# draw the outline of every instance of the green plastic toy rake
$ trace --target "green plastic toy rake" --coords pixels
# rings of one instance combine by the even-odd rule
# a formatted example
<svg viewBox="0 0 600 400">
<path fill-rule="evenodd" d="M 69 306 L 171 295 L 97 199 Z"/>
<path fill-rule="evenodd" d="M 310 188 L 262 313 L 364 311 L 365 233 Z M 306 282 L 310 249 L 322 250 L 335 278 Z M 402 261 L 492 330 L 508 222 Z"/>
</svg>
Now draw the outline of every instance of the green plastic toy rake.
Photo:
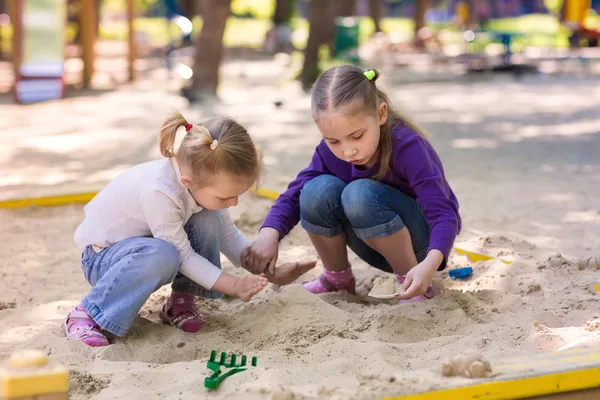
<svg viewBox="0 0 600 400">
<path fill-rule="evenodd" d="M 247 356 L 242 354 L 240 364 L 237 364 L 237 354 L 230 354 L 230 361 L 227 362 L 227 352 L 221 352 L 219 360 L 217 362 L 217 351 L 212 349 L 207 366 L 213 372 L 210 377 L 205 378 L 204 386 L 209 389 L 216 389 L 221 383 L 224 380 L 228 377 L 237 373 L 242 372 L 248 369 L 247 362 Z M 255 355 L 251 359 L 251 366 L 256 367 L 258 359 Z M 221 367 L 227 368 L 222 374 Z"/>
</svg>

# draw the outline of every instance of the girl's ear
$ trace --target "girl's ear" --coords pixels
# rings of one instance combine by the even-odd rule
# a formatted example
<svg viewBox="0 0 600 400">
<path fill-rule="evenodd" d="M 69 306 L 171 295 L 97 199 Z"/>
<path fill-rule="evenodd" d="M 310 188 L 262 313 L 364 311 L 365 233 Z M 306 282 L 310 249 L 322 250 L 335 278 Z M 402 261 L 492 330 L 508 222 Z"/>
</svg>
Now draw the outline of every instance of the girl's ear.
<svg viewBox="0 0 600 400">
<path fill-rule="evenodd" d="M 192 178 L 186 175 L 182 175 L 181 180 L 182 184 L 188 189 L 192 187 L 193 182 Z"/>
<path fill-rule="evenodd" d="M 383 125 L 387 122 L 388 112 L 388 108 L 387 103 L 383 102 L 379 104 L 378 111 L 378 119 L 379 125 Z"/>
</svg>

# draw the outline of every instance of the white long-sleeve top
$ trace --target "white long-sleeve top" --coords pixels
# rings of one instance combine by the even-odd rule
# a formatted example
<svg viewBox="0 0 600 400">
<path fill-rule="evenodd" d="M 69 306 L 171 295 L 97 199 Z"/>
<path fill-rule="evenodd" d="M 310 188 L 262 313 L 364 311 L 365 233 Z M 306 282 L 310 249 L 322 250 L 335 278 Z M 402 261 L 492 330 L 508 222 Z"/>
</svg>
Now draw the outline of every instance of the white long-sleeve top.
<svg viewBox="0 0 600 400">
<path fill-rule="evenodd" d="M 178 250 L 180 257 L 180 272 L 203 287 L 210 289 L 221 275 L 222 270 L 193 250 L 184 227 L 192 215 L 203 210 L 196 202 L 188 190 L 181 182 L 181 175 L 175 160 L 171 158 L 153 161 L 138 165 L 124 172 L 112 181 L 84 207 L 85 219 L 75 231 L 75 243 L 82 249 L 89 245 L 97 252 L 121 240 L 133 237 L 152 236 L 166 241 L 171 244 Z M 251 242 L 236 228 L 227 209 L 219 211 L 222 220 L 221 251 L 234 265 L 239 267 L 241 263 L 241 253 Z"/>
</svg>

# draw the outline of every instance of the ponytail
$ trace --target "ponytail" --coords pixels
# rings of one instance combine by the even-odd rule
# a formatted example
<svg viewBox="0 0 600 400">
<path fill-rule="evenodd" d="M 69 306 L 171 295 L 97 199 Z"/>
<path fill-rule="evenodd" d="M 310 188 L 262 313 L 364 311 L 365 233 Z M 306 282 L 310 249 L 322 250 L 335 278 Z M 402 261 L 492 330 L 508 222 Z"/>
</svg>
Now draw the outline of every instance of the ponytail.
<svg viewBox="0 0 600 400">
<path fill-rule="evenodd" d="M 161 155 L 168 158 L 176 157 L 179 164 L 187 168 L 195 178 L 200 178 L 200 171 L 210 175 L 222 172 L 240 177 L 248 177 L 257 180 L 261 169 L 261 163 L 254 144 L 246 129 L 232 119 L 227 117 L 212 118 L 195 125 L 190 125 L 180 113 L 176 112 L 162 124 L 158 138 Z M 183 125 L 186 129 L 186 134 L 176 152 L 174 147 L 177 130 Z"/>
<path fill-rule="evenodd" d="M 177 112 L 170 117 L 164 121 L 160 129 L 158 140 L 160 151 L 164 157 L 171 158 L 175 156 L 174 145 L 177 131 L 179 127 L 188 125 L 187 121 L 184 118 L 181 113 Z"/>
</svg>

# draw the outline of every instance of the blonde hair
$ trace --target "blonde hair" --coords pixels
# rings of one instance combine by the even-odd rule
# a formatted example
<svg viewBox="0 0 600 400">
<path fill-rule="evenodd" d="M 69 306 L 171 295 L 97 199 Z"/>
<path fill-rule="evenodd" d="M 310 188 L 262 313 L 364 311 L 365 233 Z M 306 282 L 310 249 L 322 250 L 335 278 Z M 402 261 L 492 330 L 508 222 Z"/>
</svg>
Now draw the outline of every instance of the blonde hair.
<svg viewBox="0 0 600 400">
<path fill-rule="evenodd" d="M 322 73 L 316 80 L 312 89 L 311 104 L 313 118 L 317 121 L 321 112 L 329 110 L 337 110 L 352 103 L 357 100 L 362 100 L 363 111 L 377 114 L 378 106 L 382 103 L 386 103 L 388 108 L 387 121 L 380 128 L 379 154 L 380 160 L 380 167 L 377 173 L 373 178 L 378 180 L 383 179 L 389 171 L 392 152 L 392 128 L 397 122 L 401 121 L 426 139 L 427 133 L 406 117 L 395 110 L 387 95 L 376 86 L 375 82 L 380 74 L 373 69 L 374 75 L 370 80 L 366 77 L 364 69 L 351 65 L 341 65 L 330 69 Z"/>
<path fill-rule="evenodd" d="M 199 172 L 211 174 L 224 173 L 244 178 L 250 178 L 255 183 L 260 175 L 261 167 L 257 150 L 250 136 L 244 127 L 229 117 L 217 117 L 209 119 L 195 125 L 190 125 L 180 112 L 176 112 L 163 123 L 159 133 L 158 140 L 161 154 L 165 157 L 176 157 L 181 166 L 188 168 L 194 179 L 199 179 Z M 177 129 L 182 126 L 186 127 L 186 133 L 176 153 L 174 147 Z"/>
</svg>

